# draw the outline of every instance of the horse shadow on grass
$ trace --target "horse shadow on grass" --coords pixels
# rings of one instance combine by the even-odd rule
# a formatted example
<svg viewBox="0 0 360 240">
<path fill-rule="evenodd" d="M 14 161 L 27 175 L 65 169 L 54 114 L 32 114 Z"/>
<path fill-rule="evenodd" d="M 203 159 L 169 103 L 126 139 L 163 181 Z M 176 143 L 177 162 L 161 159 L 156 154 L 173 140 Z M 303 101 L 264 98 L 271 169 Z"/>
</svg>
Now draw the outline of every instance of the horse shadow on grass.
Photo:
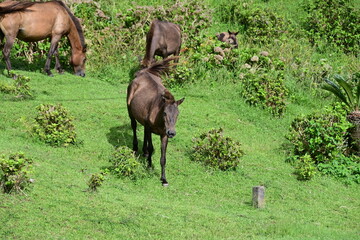
<svg viewBox="0 0 360 240">
<path fill-rule="evenodd" d="M 116 148 L 120 146 L 126 146 L 130 148 L 132 148 L 132 141 L 133 137 L 132 134 L 132 130 L 130 126 L 130 124 L 126 124 L 122 125 L 113 127 L 110 128 L 108 133 L 106 133 L 106 135 L 108 142 Z"/>
</svg>

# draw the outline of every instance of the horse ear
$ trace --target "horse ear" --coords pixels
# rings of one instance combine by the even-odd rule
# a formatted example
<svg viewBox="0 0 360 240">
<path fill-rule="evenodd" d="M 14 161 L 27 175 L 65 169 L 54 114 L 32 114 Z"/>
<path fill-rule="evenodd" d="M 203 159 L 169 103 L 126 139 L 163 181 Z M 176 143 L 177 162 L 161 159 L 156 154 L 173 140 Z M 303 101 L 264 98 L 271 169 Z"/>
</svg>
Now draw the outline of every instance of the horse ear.
<svg viewBox="0 0 360 240">
<path fill-rule="evenodd" d="M 239 31 L 238 32 L 234 32 L 235 37 L 237 34 L 238 36 Z"/>
<path fill-rule="evenodd" d="M 162 94 L 162 98 L 164 101 L 169 100 L 173 100 L 174 97 L 172 95 L 166 88 Z"/>
<path fill-rule="evenodd" d="M 185 99 L 186 98 L 183 98 L 177 101 L 176 102 L 177 106 L 181 104 Z"/>
</svg>

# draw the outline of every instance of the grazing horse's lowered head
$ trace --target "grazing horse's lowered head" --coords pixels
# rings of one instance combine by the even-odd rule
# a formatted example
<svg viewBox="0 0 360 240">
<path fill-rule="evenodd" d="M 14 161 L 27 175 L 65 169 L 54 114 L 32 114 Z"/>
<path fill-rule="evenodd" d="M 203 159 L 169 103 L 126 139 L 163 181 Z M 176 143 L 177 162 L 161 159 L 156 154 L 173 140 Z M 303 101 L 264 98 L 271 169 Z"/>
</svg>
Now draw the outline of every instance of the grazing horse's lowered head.
<svg viewBox="0 0 360 240">
<path fill-rule="evenodd" d="M 134 79 L 129 85 L 127 91 L 127 104 L 128 112 L 131 122 L 131 126 L 133 130 L 133 150 L 138 151 L 137 129 L 137 121 L 144 126 L 144 141 L 142 150 L 148 161 L 148 166 L 152 168 L 152 161 L 151 157 L 154 150 L 152 142 L 152 135 L 153 133 L 160 136 L 161 142 L 161 156 L 160 160 L 161 168 L 161 181 L 164 186 L 168 185 L 165 174 L 166 152 L 169 137 L 172 138 L 176 135 L 175 125 L 179 114 L 178 106 L 184 101 L 184 98 L 176 101 L 174 97 L 162 84 L 161 73 L 165 72 L 170 68 L 169 61 L 176 60 L 178 57 L 171 57 L 155 63 L 148 67 L 137 72 Z"/>
<path fill-rule="evenodd" d="M 218 39 L 219 40 L 223 42 L 227 42 L 228 43 L 234 48 L 238 48 L 238 44 L 236 36 L 239 32 L 232 32 L 228 30 L 228 32 L 224 32 L 216 35 Z"/>
<path fill-rule="evenodd" d="M 155 55 L 162 57 L 164 59 L 171 55 L 177 56 L 179 55 L 182 41 L 181 38 L 181 31 L 180 27 L 176 24 L 166 21 L 154 20 L 151 24 L 148 32 L 146 38 L 146 52 L 141 64 L 144 68 L 151 66 L 155 61 Z M 179 60 L 175 59 L 175 63 Z"/>
</svg>

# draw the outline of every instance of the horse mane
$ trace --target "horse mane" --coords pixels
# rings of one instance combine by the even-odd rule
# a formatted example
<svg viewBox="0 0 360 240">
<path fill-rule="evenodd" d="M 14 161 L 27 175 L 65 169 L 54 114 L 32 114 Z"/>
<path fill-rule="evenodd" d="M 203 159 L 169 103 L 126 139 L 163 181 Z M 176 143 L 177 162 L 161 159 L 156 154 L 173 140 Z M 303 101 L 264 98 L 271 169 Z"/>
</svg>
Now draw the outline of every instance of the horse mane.
<svg viewBox="0 0 360 240">
<path fill-rule="evenodd" d="M 175 64 L 170 64 L 170 62 L 178 58 L 177 56 L 175 57 L 169 57 L 159 62 L 156 62 L 151 65 L 148 67 L 140 71 L 142 72 L 146 71 L 157 76 L 159 76 L 163 73 L 165 73 L 169 71 L 170 67 L 171 66 Z"/>
<path fill-rule="evenodd" d="M 84 33 L 83 32 L 82 27 L 79 20 L 78 19 L 70 10 L 66 5 L 64 2 L 57 0 L 53 1 L 55 2 L 64 8 L 74 23 L 80 38 L 81 46 L 82 44 L 83 49 L 86 49 L 86 45 L 84 37 Z"/>
<path fill-rule="evenodd" d="M 2 7 L 0 7 L 0 13 L 1 15 L 15 12 L 20 11 L 26 11 L 28 7 L 29 7 L 35 4 L 37 2 L 15 2 L 17 3 L 8 6 Z"/>
</svg>

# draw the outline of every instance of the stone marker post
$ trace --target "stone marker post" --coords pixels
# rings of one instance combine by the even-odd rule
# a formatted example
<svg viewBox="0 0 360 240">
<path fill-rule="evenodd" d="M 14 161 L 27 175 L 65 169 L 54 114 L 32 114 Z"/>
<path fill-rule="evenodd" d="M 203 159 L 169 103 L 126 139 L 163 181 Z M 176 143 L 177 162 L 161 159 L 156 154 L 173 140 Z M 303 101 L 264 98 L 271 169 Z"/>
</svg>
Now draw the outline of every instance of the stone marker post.
<svg viewBox="0 0 360 240">
<path fill-rule="evenodd" d="M 254 186 L 252 190 L 252 198 L 253 206 L 256 208 L 264 208 L 265 206 L 265 187 L 263 186 Z"/>
</svg>

